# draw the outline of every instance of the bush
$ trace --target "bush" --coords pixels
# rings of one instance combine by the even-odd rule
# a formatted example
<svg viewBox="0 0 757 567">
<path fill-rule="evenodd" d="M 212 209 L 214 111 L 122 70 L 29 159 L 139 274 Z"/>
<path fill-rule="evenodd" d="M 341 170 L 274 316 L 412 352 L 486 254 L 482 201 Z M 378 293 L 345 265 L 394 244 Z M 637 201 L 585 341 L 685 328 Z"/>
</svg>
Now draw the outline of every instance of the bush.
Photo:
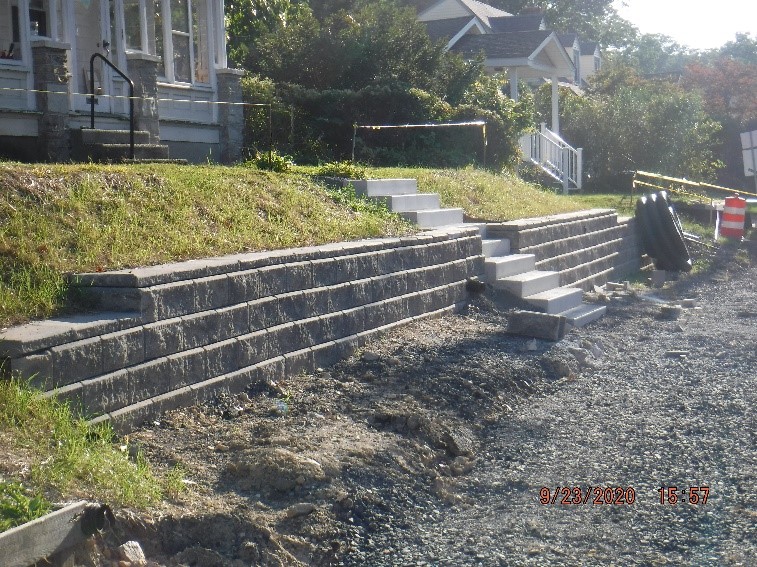
<svg viewBox="0 0 757 567">
<path fill-rule="evenodd" d="M 268 152 L 256 152 L 246 163 L 247 166 L 251 165 L 259 169 L 281 173 L 289 171 L 294 164 L 290 157 L 279 154 L 276 150 L 272 150 Z"/>
<path fill-rule="evenodd" d="M 351 179 L 365 179 L 367 175 L 365 169 L 357 165 L 350 161 L 342 161 L 340 162 L 331 162 L 321 165 L 315 170 L 314 175 L 322 177 L 337 177 Z"/>
</svg>

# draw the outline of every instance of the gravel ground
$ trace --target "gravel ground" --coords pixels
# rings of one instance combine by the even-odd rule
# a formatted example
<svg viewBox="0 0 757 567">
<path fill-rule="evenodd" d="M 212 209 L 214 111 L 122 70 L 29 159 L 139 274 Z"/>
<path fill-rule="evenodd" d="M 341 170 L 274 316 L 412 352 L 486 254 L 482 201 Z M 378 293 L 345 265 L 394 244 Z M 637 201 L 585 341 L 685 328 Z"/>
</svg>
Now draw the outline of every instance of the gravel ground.
<svg viewBox="0 0 757 567">
<path fill-rule="evenodd" d="M 397 329 L 331 369 L 282 383 L 259 384 L 237 399 L 175 413 L 129 437 L 129 443 L 140 445 L 152 463 L 183 466 L 194 489 L 178 501 L 138 518 L 122 512 L 121 540 L 139 539 L 153 565 L 241 566 L 246 565 L 753 565 L 757 552 L 757 513 L 755 445 L 755 376 L 757 356 L 756 260 L 735 247 L 727 247 L 714 259 L 713 269 L 654 290 L 642 286 L 609 299 L 607 316 L 553 344 L 505 334 L 509 298 L 489 291 L 473 300 L 466 312 Z M 679 303 L 684 299 L 695 300 L 674 319 L 661 317 L 661 303 Z"/>
<path fill-rule="evenodd" d="M 606 317 L 584 329 L 571 332 L 561 348 L 595 348 L 594 368 L 583 367 L 579 378 L 567 377 L 543 389 L 498 422 L 484 429 L 478 465 L 459 486 L 465 504 L 435 512 L 432 501 L 403 517 L 403 527 L 375 534 L 375 547 L 346 564 L 528 565 L 601 564 L 646 565 L 753 565 L 757 552 L 757 469 L 755 455 L 755 373 L 757 369 L 757 271 L 752 267 L 683 281 L 644 300 L 630 299 L 611 303 Z M 684 310 L 678 320 L 662 319 L 656 298 L 671 300 L 695 297 L 697 308 Z M 705 504 L 703 487 L 710 490 Z"/>
</svg>

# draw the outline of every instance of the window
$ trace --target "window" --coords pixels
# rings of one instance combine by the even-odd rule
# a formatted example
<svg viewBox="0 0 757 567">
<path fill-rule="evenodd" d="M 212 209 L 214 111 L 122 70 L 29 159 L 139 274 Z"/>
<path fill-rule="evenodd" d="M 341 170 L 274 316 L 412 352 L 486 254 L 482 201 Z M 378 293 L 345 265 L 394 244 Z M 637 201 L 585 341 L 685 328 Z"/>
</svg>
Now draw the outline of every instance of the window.
<svg viewBox="0 0 757 567">
<path fill-rule="evenodd" d="M 140 0 L 123 0 L 125 45 L 126 49 L 139 50 L 143 50 L 142 44 L 141 21 Z"/>
<path fill-rule="evenodd" d="M 20 39 L 20 17 L 19 7 L 15 0 L 0 0 L 0 60 L 21 60 Z"/>
<path fill-rule="evenodd" d="M 48 29 L 48 23 L 46 2 L 43 0 L 30 0 L 29 15 L 31 36 L 49 36 Z"/>
<path fill-rule="evenodd" d="M 206 0 L 155 0 L 153 5 L 155 37 L 154 53 L 163 59 L 163 76 L 170 81 L 185 83 L 209 83 L 209 31 L 208 6 Z"/>
</svg>

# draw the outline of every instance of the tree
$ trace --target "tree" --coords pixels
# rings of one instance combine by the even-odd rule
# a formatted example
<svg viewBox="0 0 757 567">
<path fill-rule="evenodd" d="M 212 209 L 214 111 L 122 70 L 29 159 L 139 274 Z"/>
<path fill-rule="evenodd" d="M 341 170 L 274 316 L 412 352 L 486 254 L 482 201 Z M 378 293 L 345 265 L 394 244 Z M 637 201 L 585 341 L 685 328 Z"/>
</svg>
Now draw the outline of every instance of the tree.
<svg viewBox="0 0 757 567">
<path fill-rule="evenodd" d="M 720 125 L 707 114 L 703 100 L 697 93 L 688 92 L 676 84 L 642 79 L 632 70 L 616 71 L 613 79 L 608 80 L 604 71 L 598 75 L 597 85 L 602 85 L 581 98 L 567 89 L 561 91 L 562 134 L 574 145 L 584 148 L 586 170 L 594 185 L 608 187 L 617 175 L 627 170 L 642 169 L 674 176 L 702 179 L 713 179 L 718 168 L 722 166 L 714 152 L 717 147 Z M 545 96 L 540 94 L 540 111 L 545 112 Z"/>
</svg>

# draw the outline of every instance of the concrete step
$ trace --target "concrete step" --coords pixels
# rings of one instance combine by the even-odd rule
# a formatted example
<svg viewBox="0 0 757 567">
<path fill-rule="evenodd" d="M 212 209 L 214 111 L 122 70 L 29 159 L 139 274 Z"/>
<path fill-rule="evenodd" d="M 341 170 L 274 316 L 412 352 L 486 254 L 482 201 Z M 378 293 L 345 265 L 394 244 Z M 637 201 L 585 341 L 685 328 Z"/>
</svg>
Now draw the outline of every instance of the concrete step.
<svg viewBox="0 0 757 567">
<path fill-rule="evenodd" d="M 372 197 L 396 195 L 405 195 L 417 193 L 417 181 L 414 179 L 370 179 L 368 180 L 349 180 L 348 183 L 352 184 L 355 189 L 356 194 L 368 197 Z"/>
<path fill-rule="evenodd" d="M 535 256 L 528 254 L 512 254 L 504 256 L 489 258 L 484 261 L 486 281 L 492 283 L 503 278 L 525 272 L 532 271 L 535 269 Z"/>
<path fill-rule="evenodd" d="M 374 199 L 384 201 L 391 212 L 409 212 L 423 210 L 440 209 L 440 198 L 439 194 L 429 193 L 416 193 L 418 194 L 394 195 L 378 197 Z"/>
<path fill-rule="evenodd" d="M 523 297 L 526 301 L 541 311 L 550 314 L 558 314 L 581 305 L 583 294 L 583 290 L 579 288 L 574 288 L 558 287 L 529 296 Z"/>
<path fill-rule="evenodd" d="M 555 272 L 533 270 L 497 280 L 491 284 L 496 288 L 506 290 L 521 298 L 534 295 L 554 288 L 559 287 L 559 274 Z"/>
<path fill-rule="evenodd" d="M 101 144 L 97 145 L 89 145 L 85 146 L 85 150 L 93 161 L 108 162 L 118 162 L 129 158 L 130 148 L 129 144 Z M 169 159 L 169 149 L 167 145 L 155 144 L 141 144 L 135 145 L 134 154 L 135 159 Z"/>
<path fill-rule="evenodd" d="M 582 327 L 602 317 L 606 312 L 606 306 L 593 304 L 582 304 L 579 306 L 568 310 L 560 314 L 566 317 L 568 322 L 575 327 Z"/>
<path fill-rule="evenodd" d="M 510 243 L 509 239 L 504 238 L 502 239 L 482 239 L 482 252 L 484 256 L 488 258 L 490 257 L 505 256 L 510 253 Z"/>
<path fill-rule="evenodd" d="M 454 225 L 458 225 L 463 223 L 463 209 L 459 208 L 446 208 L 442 209 L 435 209 L 416 211 L 409 211 L 398 213 L 404 218 L 416 224 L 421 228 L 433 228 Z"/>
<path fill-rule="evenodd" d="M 129 144 L 130 140 L 130 131 L 121 129 L 98 129 L 82 128 L 80 129 L 71 129 L 71 134 L 72 142 L 86 145 L 101 144 Z M 134 131 L 135 144 L 150 144 L 150 139 L 149 132 L 136 130 Z"/>
</svg>

